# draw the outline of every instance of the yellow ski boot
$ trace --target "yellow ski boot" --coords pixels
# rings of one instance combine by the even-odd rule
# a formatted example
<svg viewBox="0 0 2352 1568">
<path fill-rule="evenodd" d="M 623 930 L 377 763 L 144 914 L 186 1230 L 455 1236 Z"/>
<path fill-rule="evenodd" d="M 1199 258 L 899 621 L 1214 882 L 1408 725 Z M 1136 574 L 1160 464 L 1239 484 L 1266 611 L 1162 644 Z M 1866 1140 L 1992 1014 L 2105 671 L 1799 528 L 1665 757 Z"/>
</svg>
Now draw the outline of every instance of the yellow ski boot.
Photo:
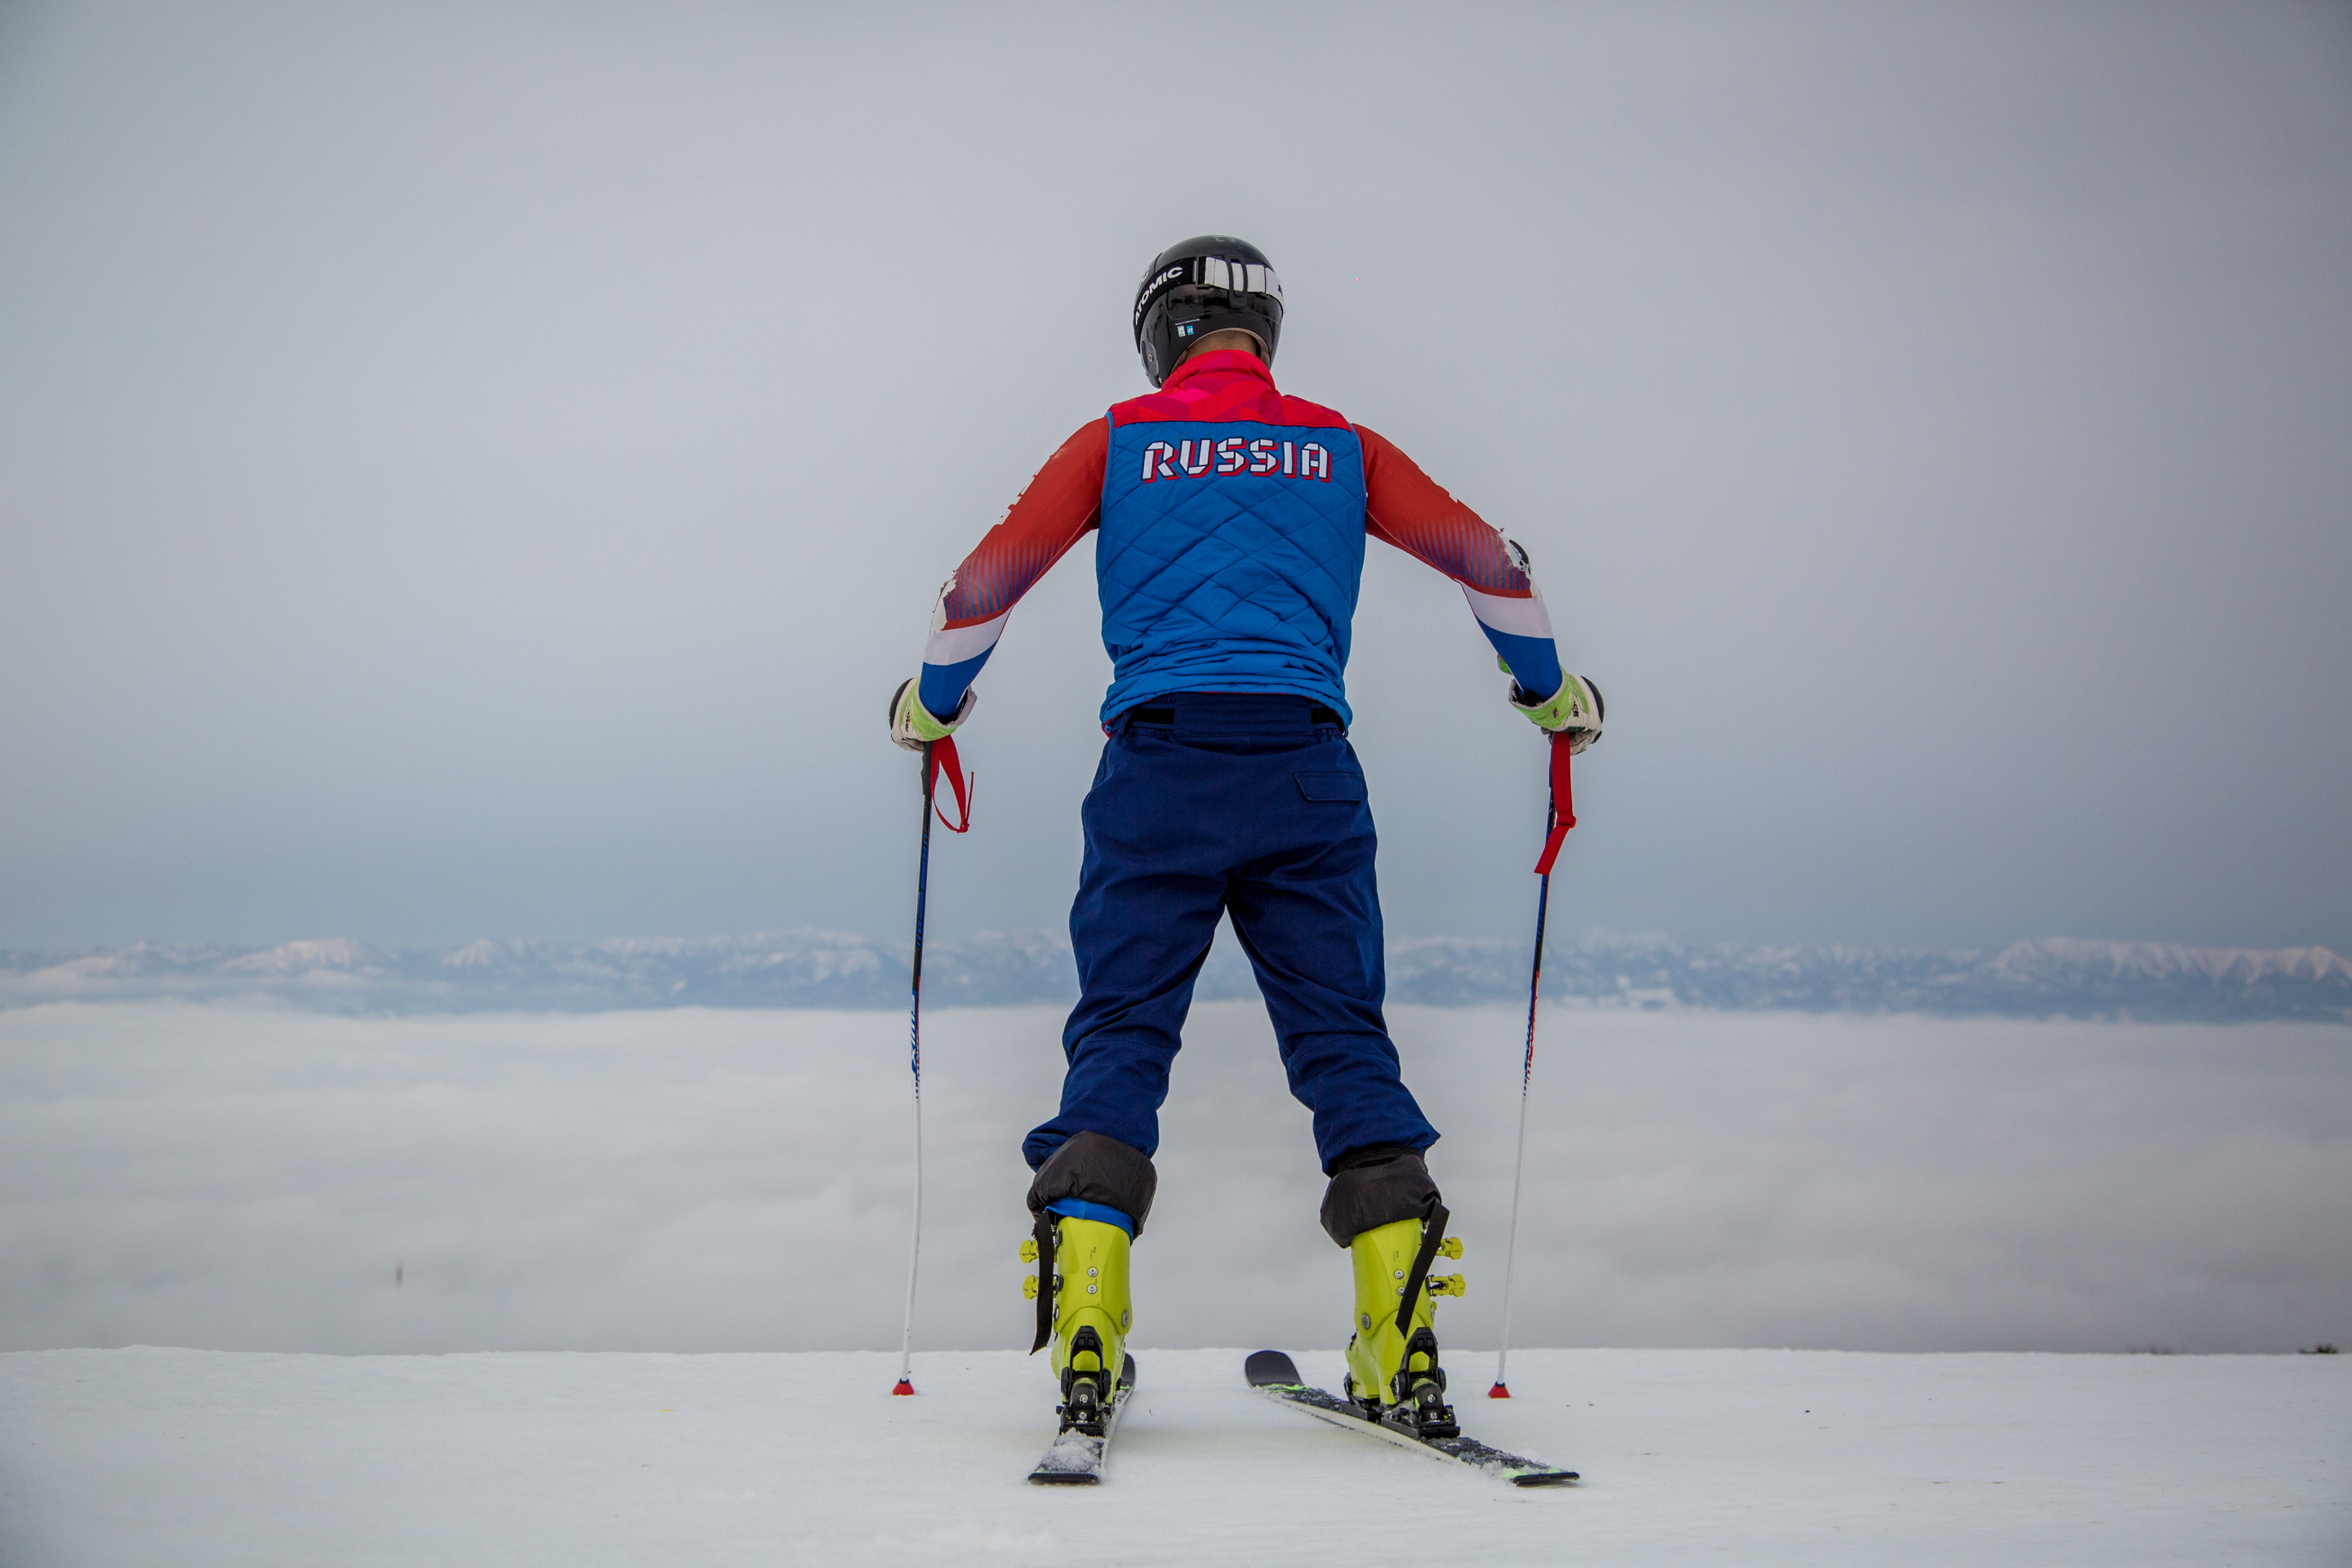
<svg viewBox="0 0 2352 1568">
<path fill-rule="evenodd" d="M 1433 1276 L 1428 1271 L 1435 1257 L 1461 1258 L 1461 1241 L 1442 1236 L 1448 1214 L 1439 1205 L 1426 1219 L 1402 1219 L 1360 1233 L 1350 1243 L 1356 1304 L 1354 1331 L 1348 1348 L 1345 1392 L 1375 1417 L 1427 1437 L 1458 1436 L 1454 1411 L 1445 1400 L 1446 1380 L 1433 1328 L 1433 1296 L 1465 1294 L 1462 1276 Z"/>
<path fill-rule="evenodd" d="M 1058 1410 L 1064 1431 L 1075 1428 L 1094 1436 L 1102 1435 L 1104 1419 L 1119 1388 L 1132 1383 L 1131 1364 L 1123 1350 L 1132 1319 L 1129 1268 L 1130 1237 L 1121 1226 L 1094 1219 L 1039 1215 L 1035 1235 L 1021 1247 L 1023 1258 L 1039 1264 L 1037 1274 L 1024 1281 L 1024 1295 L 1039 1302 L 1037 1349 L 1050 1341 L 1063 1402 Z"/>
</svg>

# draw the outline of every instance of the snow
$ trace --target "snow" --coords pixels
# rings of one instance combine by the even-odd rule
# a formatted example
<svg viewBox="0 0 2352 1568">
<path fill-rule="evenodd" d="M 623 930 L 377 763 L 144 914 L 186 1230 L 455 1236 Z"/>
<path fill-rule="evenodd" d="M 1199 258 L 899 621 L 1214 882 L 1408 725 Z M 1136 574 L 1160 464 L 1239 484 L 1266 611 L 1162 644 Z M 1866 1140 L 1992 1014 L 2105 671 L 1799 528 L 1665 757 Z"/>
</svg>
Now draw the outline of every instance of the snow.
<svg viewBox="0 0 2352 1568">
<path fill-rule="evenodd" d="M 1077 1559 L 1098 1563 L 2340 1563 L 2352 1554 L 2352 1367 L 2342 1358 L 1585 1350 L 1515 1352 L 1512 1401 L 1460 1400 L 1475 1436 L 1581 1469 L 1581 1486 L 1531 1493 L 1325 1426 L 1244 1388 L 1240 1350 L 1139 1352 L 1142 1376 L 1099 1489 L 1034 1489 L 1021 1479 L 1050 1436 L 1045 1372 L 1013 1352 L 919 1356 L 917 1398 L 889 1397 L 896 1357 L 877 1352 L 730 1354 L 539 1353 L 340 1357 L 136 1348 L 0 1354 L 0 1558 L 14 1568 L 279 1563 L 956 1563 Z M 1485 1388 L 1492 1354 L 1455 1354 L 1457 1394 Z M 1299 1357 L 1309 1378 L 1337 1377 L 1336 1352 Z"/>
</svg>

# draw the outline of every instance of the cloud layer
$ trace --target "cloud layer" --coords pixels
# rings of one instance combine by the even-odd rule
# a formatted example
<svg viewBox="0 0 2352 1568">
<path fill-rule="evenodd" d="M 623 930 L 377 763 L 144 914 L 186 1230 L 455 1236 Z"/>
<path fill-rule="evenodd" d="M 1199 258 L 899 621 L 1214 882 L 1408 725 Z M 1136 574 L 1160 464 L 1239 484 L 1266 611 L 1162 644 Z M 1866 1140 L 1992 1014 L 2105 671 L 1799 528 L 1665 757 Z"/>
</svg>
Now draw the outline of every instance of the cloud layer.
<svg viewBox="0 0 2352 1568">
<path fill-rule="evenodd" d="M 888 1348 L 898 1332 L 910 1162 L 905 1020 L 878 1013 L 683 1011 L 595 1016 L 356 1019 L 215 1007 L 47 1005 L 0 1016 L 0 1349 L 141 1342 L 346 1352 L 525 1348 Z M 2352 1104 L 2340 1026 L 2095 1025 L 1558 1009 L 1546 1015 L 1535 1079 L 1515 1336 L 1525 1345 L 1780 1345 L 1847 1348 L 2277 1351 L 2352 1334 Z M 1303 1110 L 1286 1099 L 1261 1006 L 1221 1002 L 1198 1006 L 1164 1124 L 1160 1204 L 1138 1256 L 1139 1342 L 1165 1346 L 1338 1342 L 1347 1310 L 1344 1260 L 1315 1224 L 1320 1189 Z M 977 1349 L 1024 1343 L 1021 1133 L 1051 1111 L 1059 1075 L 1057 1010 L 941 1010 L 925 1029 L 927 1205 L 919 1344 Z M 1441 1324 L 1460 1344 L 1493 1345 L 1499 1330 L 1522 1021 L 1512 1008 L 1399 1009 L 1391 1016 L 1414 1088 L 1446 1136 L 1432 1158 L 1466 1244 L 1470 1295 Z"/>
</svg>

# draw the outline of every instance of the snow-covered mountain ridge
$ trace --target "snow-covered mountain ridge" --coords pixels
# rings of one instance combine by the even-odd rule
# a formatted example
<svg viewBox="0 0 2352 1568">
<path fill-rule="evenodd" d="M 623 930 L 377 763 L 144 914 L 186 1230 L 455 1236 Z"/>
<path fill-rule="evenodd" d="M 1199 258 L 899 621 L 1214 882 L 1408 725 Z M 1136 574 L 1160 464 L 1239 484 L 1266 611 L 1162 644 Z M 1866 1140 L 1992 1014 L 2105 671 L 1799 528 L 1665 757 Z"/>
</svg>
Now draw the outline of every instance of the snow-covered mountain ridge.
<svg viewBox="0 0 2352 1568">
<path fill-rule="evenodd" d="M 351 937 L 299 941 L 262 950 L 201 944 L 149 944 L 74 954 L 0 950 L 0 1007 L 57 1001 L 261 996 L 333 1012 L 583 1011 L 679 1005 L 872 1008 L 903 1005 L 908 976 L 906 947 L 835 931 L 801 930 L 741 937 L 615 939 L 581 943 L 481 939 L 447 951 L 387 950 Z M 1549 944 L 1545 996 L 1598 1005 L 2231 1021 L 2283 1018 L 2352 1023 L 2352 963 L 2322 947 L 2265 951 L 2057 939 L 2017 942 L 1996 952 L 1819 946 L 1742 947 L 1593 933 Z M 1059 1002 L 1075 996 L 1076 974 L 1066 942 L 1049 933 L 1016 931 L 929 944 L 924 960 L 927 997 L 935 1006 Z M 1525 997 L 1529 952 L 1524 942 L 1443 937 L 1394 939 L 1389 948 L 1391 1000 L 1444 1006 L 1512 1001 Z M 1234 943 L 1221 941 L 1203 969 L 1198 992 L 1204 999 L 1254 994 L 1254 982 Z"/>
</svg>

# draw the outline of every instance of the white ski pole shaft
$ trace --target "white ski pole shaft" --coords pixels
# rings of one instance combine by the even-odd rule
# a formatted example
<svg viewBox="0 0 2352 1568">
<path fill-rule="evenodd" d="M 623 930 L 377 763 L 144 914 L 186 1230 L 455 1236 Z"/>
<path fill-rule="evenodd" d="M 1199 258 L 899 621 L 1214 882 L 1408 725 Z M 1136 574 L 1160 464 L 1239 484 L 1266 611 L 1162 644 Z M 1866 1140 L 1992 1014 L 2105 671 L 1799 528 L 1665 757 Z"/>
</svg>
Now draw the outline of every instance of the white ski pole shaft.
<svg viewBox="0 0 2352 1568">
<path fill-rule="evenodd" d="M 1507 1398 L 1507 1366 L 1511 1336 L 1515 1288 L 1516 1251 L 1524 1183 L 1524 1167 L 1537 1016 L 1548 910 L 1549 874 L 1546 869 L 1541 877 L 1530 980 L 1530 995 L 1523 1058 L 1522 1095 L 1507 1258 L 1502 1331 L 1495 1382 L 1489 1392 L 1489 1398 Z M 1559 799 L 1554 798 L 1547 815 L 1547 844 L 1561 821 Z M 1551 864 L 1549 847 L 1544 866 Z M 1573 826 L 1572 814 L 1566 820 Z"/>
<path fill-rule="evenodd" d="M 911 1344 L 919 1266 L 922 1205 L 922 1163 L 919 1020 L 921 964 L 928 889 L 928 868 L 935 776 L 930 745 L 927 743 L 922 752 L 922 803 L 923 817 L 910 989 L 910 1068 L 913 1083 L 914 1184 L 908 1280 L 902 1334 L 901 1373 L 892 1394 L 911 1396 Z"/>
<path fill-rule="evenodd" d="M 919 1087 L 914 1098 L 914 1194 L 908 1281 L 902 1339 L 901 1373 L 894 1393 L 911 1394 L 911 1341 L 919 1263 L 922 1205 L 922 1150 Z"/>
<path fill-rule="evenodd" d="M 1516 1250 L 1520 1207 L 1528 1110 L 1527 1082 L 1523 1076 L 1523 1089 L 1515 1172 L 1514 1192 L 1507 1251 L 1507 1269 L 1501 1342 L 1494 1387 L 1507 1393 L 1507 1362 L 1511 1335 Z"/>
</svg>

